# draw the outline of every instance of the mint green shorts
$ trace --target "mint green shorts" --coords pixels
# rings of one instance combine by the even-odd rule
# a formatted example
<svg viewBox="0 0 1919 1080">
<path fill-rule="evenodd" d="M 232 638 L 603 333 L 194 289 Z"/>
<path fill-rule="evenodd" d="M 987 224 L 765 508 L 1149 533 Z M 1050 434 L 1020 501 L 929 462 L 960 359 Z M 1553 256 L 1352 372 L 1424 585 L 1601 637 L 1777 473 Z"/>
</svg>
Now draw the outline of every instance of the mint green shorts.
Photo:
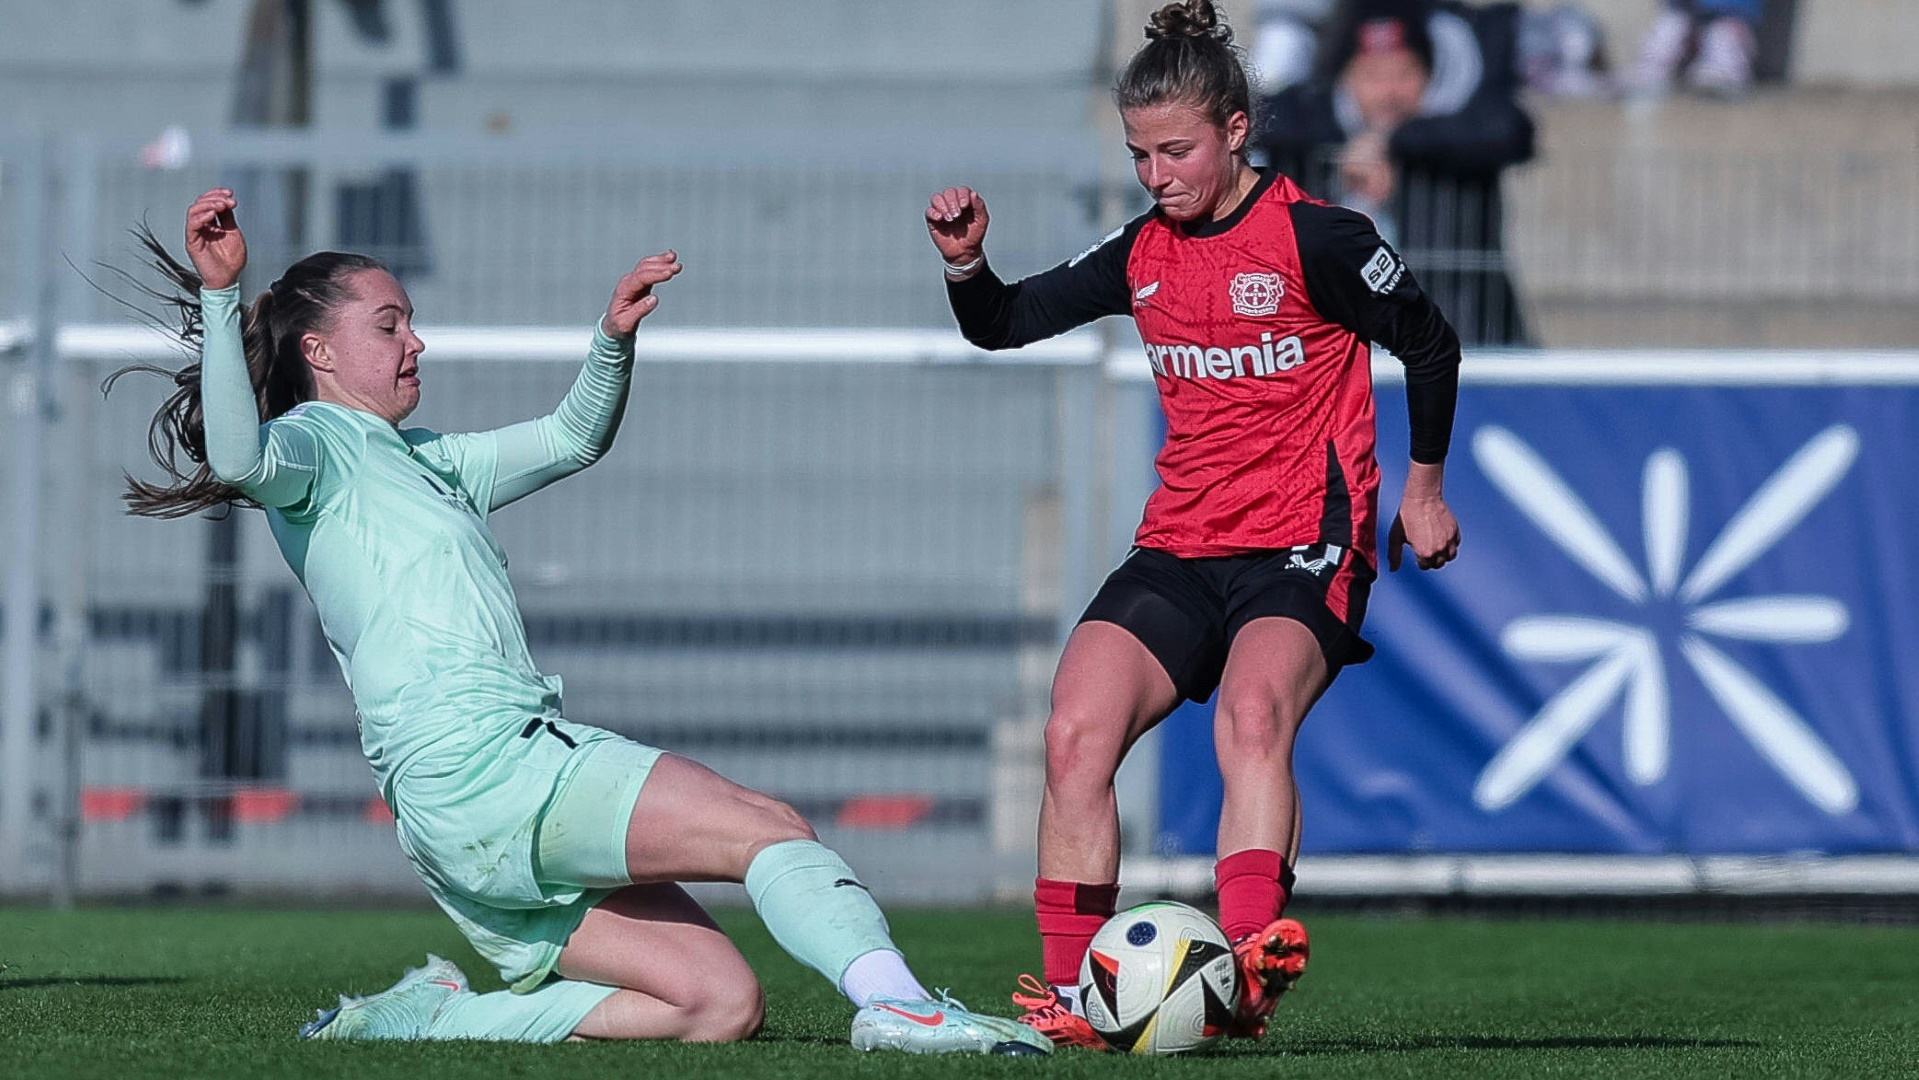
<svg viewBox="0 0 1919 1080">
<path fill-rule="evenodd" d="M 625 838 L 635 802 L 661 751 L 596 728 L 556 719 L 531 737 L 514 739 L 490 753 L 412 767 L 394 786 L 394 809 L 401 845 L 436 902 L 515 993 L 531 992 L 551 976 L 566 942 L 593 906 L 632 881 L 625 860 Z"/>
</svg>

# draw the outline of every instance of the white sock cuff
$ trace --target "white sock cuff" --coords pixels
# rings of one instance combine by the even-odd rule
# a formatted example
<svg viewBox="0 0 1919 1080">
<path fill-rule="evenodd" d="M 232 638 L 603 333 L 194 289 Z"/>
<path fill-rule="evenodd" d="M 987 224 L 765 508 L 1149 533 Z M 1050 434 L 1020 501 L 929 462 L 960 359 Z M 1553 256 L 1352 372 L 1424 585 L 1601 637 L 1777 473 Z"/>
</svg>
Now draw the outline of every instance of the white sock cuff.
<svg viewBox="0 0 1919 1080">
<path fill-rule="evenodd" d="M 856 1007 L 863 1007 L 876 998 L 903 1000 L 928 1000 L 931 996 L 918 981 L 906 964 L 903 955 L 895 949 L 874 949 L 855 958 L 848 966 L 841 979 L 841 990 Z"/>
</svg>

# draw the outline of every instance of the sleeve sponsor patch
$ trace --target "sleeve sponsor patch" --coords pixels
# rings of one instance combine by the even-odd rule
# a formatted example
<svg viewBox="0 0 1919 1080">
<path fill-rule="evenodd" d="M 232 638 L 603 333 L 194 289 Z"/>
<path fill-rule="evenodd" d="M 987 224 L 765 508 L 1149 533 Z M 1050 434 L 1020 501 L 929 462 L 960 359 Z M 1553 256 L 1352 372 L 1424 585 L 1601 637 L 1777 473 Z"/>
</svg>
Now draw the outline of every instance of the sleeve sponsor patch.
<svg viewBox="0 0 1919 1080">
<path fill-rule="evenodd" d="M 1115 229 L 1068 261 L 1068 266 L 1076 266 L 1081 262 L 1105 245 L 1120 236 L 1124 231 L 1124 226 Z"/>
<path fill-rule="evenodd" d="M 1370 290 L 1376 294 L 1383 295 L 1391 293 L 1405 275 L 1405 264 L 1389 247 L 1381 245 L 1361 269 L 1360 274 Z"/>
</svg>

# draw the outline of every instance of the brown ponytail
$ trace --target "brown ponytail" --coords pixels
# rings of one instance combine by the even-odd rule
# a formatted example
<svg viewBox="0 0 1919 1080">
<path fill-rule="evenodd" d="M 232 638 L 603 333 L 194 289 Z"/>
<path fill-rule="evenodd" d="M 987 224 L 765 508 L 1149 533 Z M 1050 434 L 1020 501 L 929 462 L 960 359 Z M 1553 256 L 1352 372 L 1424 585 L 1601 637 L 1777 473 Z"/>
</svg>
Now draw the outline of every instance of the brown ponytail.
<svg viewBox="0 0 1919 1080">
<path fill-rule="evenodd" d="M 1230 43 L 1232 36 L 1231 28 L 1222 26 L 1210 0 L 1198 0 L 1194 2 L 1180 1 L 1166 4 L 1152 14 L 1145 32 L 1149 40 L 1173 37 L 1214 37 L 1223 44 Z"/>
<path fill-rule="evenodd" d="M 320 252 L 300 260 L 243 310 L 241 325 L 243 348 L 262 423 L 279 416 L 313 396 L 311 373 L 299 348 L 302 336 L 327 324 L 333 310 L 350 296 L 345 278 L 358 271 L 385 268 L 376 260 L 356 253 Z M 200 390 L 201 366 L 197 359 L 176 369 L 141 363 L 118 369 L 103 382 L 102 392 L 110 392 L 121 377 L 136 372 L 167 378 L 175 387 L 149 423 L 148 448 L 151 459 L 171 480 L 152 484 L 127 475 L 124 497 L 131 514 L 172 519 L 226 506 L 252 507 L 258 505 L 216 478 L 208 466 Z M 178 340 L 185 350 L 197 356 L 204 342 L 204 322 L 199 295 L 203 282 L 195 270 L 175 259 L 144 223 L 134 234 L 147 255 L 146 262 L 168 285 L 159 289 L 135 280 L 133 286 L 172 315 L 149 317 Z"/>
<path fill-rule="evenodd" d="M 1114 85 L 1114 100 L 1121 111 L 1174 102 L 1196 106 L 1221 129 L 1236 111 L 1245 113 L 1250 121 L 1256 121 L 1249 83 L 1239 50 L 1232 45 L 1233 34 L 1209 0 L 1179 0 L 1155 10 L 1145 31 L 1147 42 L 1134 55 Z"/>
</svg>

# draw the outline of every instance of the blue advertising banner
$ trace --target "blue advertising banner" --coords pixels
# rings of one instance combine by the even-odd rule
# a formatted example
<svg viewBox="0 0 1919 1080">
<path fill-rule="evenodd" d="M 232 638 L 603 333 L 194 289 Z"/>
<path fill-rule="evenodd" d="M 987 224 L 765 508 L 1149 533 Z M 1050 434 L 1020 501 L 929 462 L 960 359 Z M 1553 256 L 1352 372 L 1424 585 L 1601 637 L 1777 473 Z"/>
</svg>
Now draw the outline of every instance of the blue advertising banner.
<svg viewBox="0 0 1919 1080">
<path fill-rule="evenodd" d="M 1919 851 L 1919 403 L 1919 385 L 1800 385 L 1469 385 L 1463 390 L 1445 490 L 1463 528 L 1460 560 L 1439 572 L 1381 573 L 1365 628 L 1378 657 L 1343 673 L 1304 726 L 1297 752 L 1307 851 L 1354 853 L 1503 852 L 1747 854 Z M 1166 723 L 1161 755 L 1159 848 L 1167 855 L 1212 852 L 1221 791 L 1210 736 L 1211 706 L 1188 706 Z M 1398 387 L 1380 385 L 1381 522 L 1391 521 L 1406 463 L 1406 419 Z"/>
</svg>

